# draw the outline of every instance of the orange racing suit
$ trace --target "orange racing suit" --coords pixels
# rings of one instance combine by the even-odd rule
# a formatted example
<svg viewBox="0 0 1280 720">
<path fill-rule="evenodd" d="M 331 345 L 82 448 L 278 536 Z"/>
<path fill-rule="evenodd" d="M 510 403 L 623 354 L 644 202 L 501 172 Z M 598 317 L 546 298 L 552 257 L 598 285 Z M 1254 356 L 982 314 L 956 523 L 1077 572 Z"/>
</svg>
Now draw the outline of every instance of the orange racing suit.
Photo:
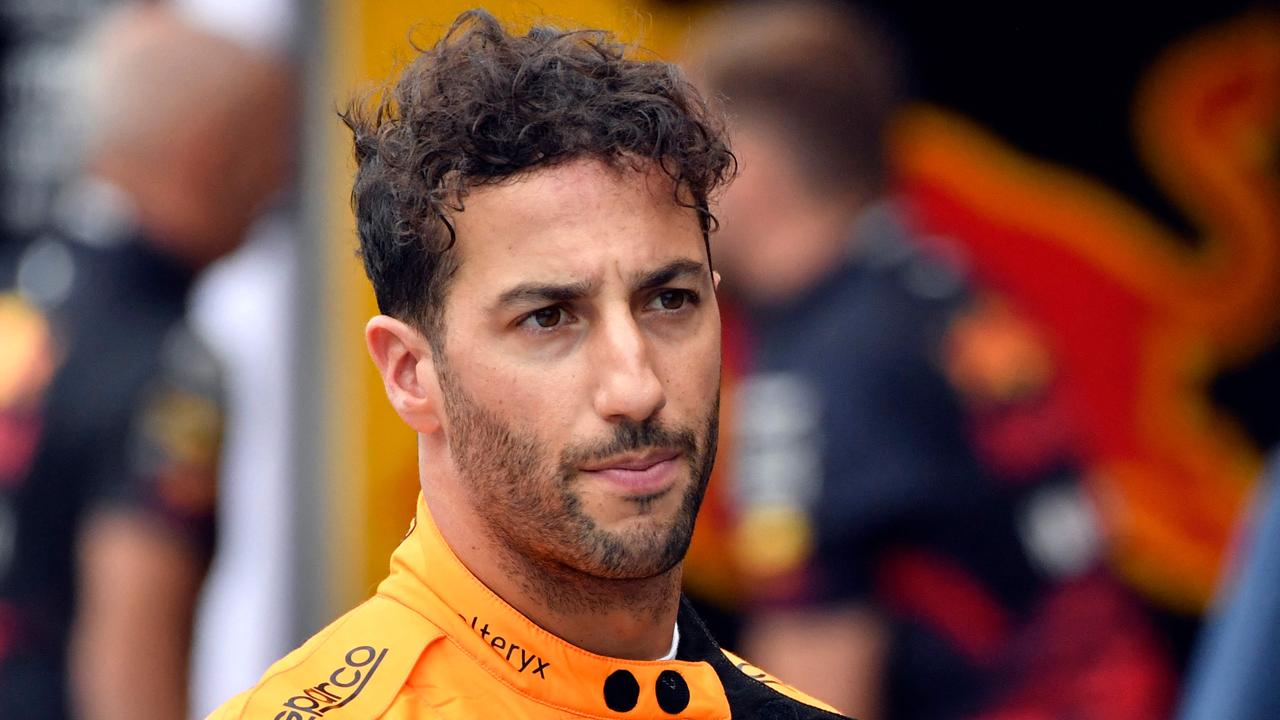
<svg viewBox="0 0 1280 720">
<path fill-rule="evenodd" d="M 678 619 L 680 641 L 674 661 L 631 661 L 591 654 L 547 632 L 516 611 L 473 576 L 445 543 L 420 496 L 414 526 L 391 558 L 391 571 L 374 596 L 330 625 L 267 670 L 257 686 L 228 701 L 209 720 L 425 719 L 588 718 L 670 719 L 784 718 L 834 720 L 843 716 L 718 647 L 689 605 L 682 601 Z"/>
</svg>

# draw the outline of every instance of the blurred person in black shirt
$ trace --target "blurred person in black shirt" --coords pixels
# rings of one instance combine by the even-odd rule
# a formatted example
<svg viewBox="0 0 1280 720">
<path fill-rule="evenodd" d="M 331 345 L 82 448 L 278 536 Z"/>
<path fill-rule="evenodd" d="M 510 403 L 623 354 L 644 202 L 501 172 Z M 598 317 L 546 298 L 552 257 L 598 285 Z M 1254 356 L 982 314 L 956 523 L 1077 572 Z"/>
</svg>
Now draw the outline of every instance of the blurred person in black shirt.
<svg viewBox="0 0 1280 720">
<path fill-rule="evenodd" d="M 737 4 L 713 16 L 694 34 L 691 69 L 709 93 L 724 99 L 741 173 L 716 208 L 721 227 L 715 260 L 724 277 L 722 289 L 740 302 L 748 348 L 725 431 L 737 526 L 731 549 L 743 576 L 745 619 L 741 645 L 754 662 L 794 681 L 800 689 L 864 719 L 1030 718 L 1154 719 L 1168 711 L 1172 679 L 1159 639 L 1135 602 L 1099 565 L 1100 536 L 1079 480 L 1071 436 L 1054 406 L 1052 363 L 1035 330 L 1006 301 L 968 282 L 961 260 L 944 240 L 915 235 L 907 201 L 893 193 L 885 132 L 902 101 L 893 56 L 874 24 L 845 6 L 814 2 Z"/>
<path fill-rule="evenodd" d="M 0 245 L 0 590 L 0 718 L 182 718 L 186 712 L 187 661 L 194 605 L 213 551 L 216 465 L 223 416 L 218 364 L 189 328 L 185 319 L 187 292 L 198 271 L 237 246 L 251 221 L 274 195 L 287 171 L 289 85 L 281 62 L 199 31 L 162 6 L 127 6 L 109 15 L 86 42 L 84 95 L 74 99 L 88 131 L 83 175 L 63 191 L 52 216 L 39 232 Z"/>
</svg>

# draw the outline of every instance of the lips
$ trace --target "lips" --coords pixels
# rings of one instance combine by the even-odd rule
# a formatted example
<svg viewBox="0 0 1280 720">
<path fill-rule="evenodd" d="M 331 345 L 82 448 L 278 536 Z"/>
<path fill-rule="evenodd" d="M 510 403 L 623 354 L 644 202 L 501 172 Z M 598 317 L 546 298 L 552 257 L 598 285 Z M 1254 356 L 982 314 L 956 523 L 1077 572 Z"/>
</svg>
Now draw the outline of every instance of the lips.
<svg viewBox="0 0 1280 720">
<path fill-rule="evenodd" d="M 680 455 L 679 451 L 665 449 L 613 457 L 581 467 L 580 470 L 586 475 L 598 478 L 613 486 L 615 490 L 627 495 L 651 495 L 660 493 L 670 488 L 674 481 Z"/>
<path fill-rule="evenodd" d="M 588 472 L 596 472 L 610 470 L 644 471 L 660 463 L 677 457 L 680 453 L 675 450 L 665 449 L 663 450 L 653 450 L 639 454 L 631 454 L 618 456 L 582 466 L 581 469 Z"/>
</svg>

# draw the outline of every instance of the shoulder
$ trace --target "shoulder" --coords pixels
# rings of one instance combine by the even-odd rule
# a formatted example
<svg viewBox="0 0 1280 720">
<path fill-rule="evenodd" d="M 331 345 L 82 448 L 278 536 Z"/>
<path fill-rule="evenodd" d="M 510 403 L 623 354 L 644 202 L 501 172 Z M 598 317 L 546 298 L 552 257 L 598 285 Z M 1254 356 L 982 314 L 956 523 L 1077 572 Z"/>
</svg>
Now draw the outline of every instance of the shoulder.
<svg viewBox="0 0 1280 720">
<path fill-rule="evenodd" d="M 973 289 L 968 269 L 970 262 L 964 248 L 949 238 L 934 235 L 920 236 L 911 232 L 900 212 L 878 208 L 869 213 L 861 229 L 864 243 L 855 254 L 853 261 L 862 291 L 859 296 L 867 307 L 872 324 L 887 324 L 909 337 L 936 332 L 940 323 L 945 324 L 947 318 L 969 302 Z"/>
<path fill-rule="evenodd" d="M 425 647 L 445 634 L 420 615 L 397 602 L 383 596 L 375 596 L 335 621 L 266 671 L 257 686 L 232 699 L 209 716 L 209 720 L 230 720 L 266 718 L 272 720 L 309 720 L 321 715 L 329 719 L 378 718 L 397 697 Z"/>
<path fill-rule="evenodd" d="M 726 659 L 744 676 L 781 696 L 769 705 L 779 702 L 787 703 L 795 710 L 788 717 L 805 718 L 814 718 L 814 720 L 832 720 L 845 717 L 839 711 L 827 704 L 800 691 L 731 652 L 720 649 Z"/>
</svg>

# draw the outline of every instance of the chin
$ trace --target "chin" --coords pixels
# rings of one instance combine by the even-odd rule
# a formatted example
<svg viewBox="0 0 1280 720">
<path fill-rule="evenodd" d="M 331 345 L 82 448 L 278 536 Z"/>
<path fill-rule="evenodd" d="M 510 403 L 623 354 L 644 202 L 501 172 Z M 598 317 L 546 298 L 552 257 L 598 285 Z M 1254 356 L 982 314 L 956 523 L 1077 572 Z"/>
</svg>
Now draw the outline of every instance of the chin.
<svg viewBox="0 0 1280 720">
<path fill-rule="evenodd" d="M 591 574 L 610 579 L 625 580 L 645 579 L 666 573 L 682 560 L 691 534 L 682 528 L 678 518 L 647 515 L 628 518 L 606 528 L 598 525 L 589 547 L 583 548 L 589 568 L 582 568 Z"/>
<path fill-rule="evenodd" d="M 645 497 L 606 492 L 598 485 L 581 487 L 570 504 L 569 514 L 576 517 L 578 531 L 563 537 L 562 549 L 576 548 L 562 556 L 564 563 L 588 575 L 612 580 L 638 580 L 656 577 L 668 572 L 682 561 L 693 534 L 694 522 L 705 484 L 698 484 L 692 476 L 685 476 L 661 492 Z"/>
<path fill-rule="evenodd" d="M 675 530 L 676 520 L 671 517 L 659 516 L 651 513 L 630 516 L 602 529 L 629 547 L 651 547 L 655 545 L 664 543 Z"/>
<path fill-rule="evenodd" d="M 605 498 L 601 505 L 602 512 L 596 517 L 592 519 L 596 527 L 607 532 L 623 534 L 641 531 L 667 533 L 679 520 L 678 515 L 681 510 L 681 498 L 684 488 L 677 486 L 653 495 L 637 497 L 633 496 L 618 496 Z"/>
</svg>

